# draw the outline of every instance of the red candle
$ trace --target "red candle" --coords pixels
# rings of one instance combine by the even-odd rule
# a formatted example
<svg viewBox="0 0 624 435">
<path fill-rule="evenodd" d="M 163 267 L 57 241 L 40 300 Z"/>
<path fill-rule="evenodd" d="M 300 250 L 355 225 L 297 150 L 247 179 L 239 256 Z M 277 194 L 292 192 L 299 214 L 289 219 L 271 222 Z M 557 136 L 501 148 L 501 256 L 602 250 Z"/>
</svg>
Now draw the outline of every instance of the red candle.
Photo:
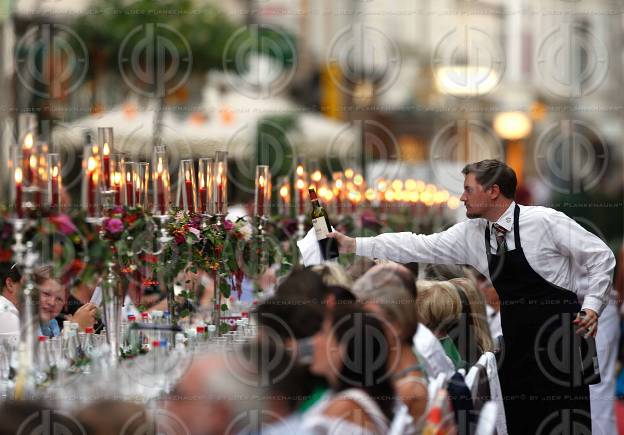
<svg viewBox="0 0 624 435">
<path fill-rule="evenodd" d="M 257 212 L 258 216 L 263 216 L 264 214 L 264 180 L 262 176 L 261 176 L 259 181 L 257 199 Z"/>
<path fill-rule="evenodd" d="M 158 193 L 157 197 L 158 201 L 158 205 L 161 215 L 165 215 L 166 213 L 166 208 L 164 196 L 164 184 L 162 178 L 162 173 L 158 174 L 157 175 L 158 178 L 157 183 Z"/>
<path fill-rule="evenodd" d="M 138 187 L 136 188 L 135 197 L 135 205 L 141 205 L 141 191 L 140 187 Z"/>
<path fill-rule="evenodd" d="M 51 210 L 52 208 L 54 212 L 55 210 L 58 206 L 58 195 L 59 191 L 58 180 L 59 182 L 58 176 L 53 175 L 51 179 Z M 54 168 L 55 172 L 58 169 Z"/>
<path fill-rule="evenodd" d="M 189 211 L 194 211 L 193 202 L 192 181 L 188 178 L 186 178 L 185 181 L 186 203 L 188 212 Z"/>
<path fill-rule="evenodd" d="M 222 213 L 223 205 L 223 187 L 220 178 L 219 178 L 217 182 L 218 183 L 217 188 L 218 186 L 217 193 L 217 211 L 218 213 Z"/>
<path fill-rule="evenodd" d="M 302 189 L 298 189 L 298 213 L 299 215 L 303 215 L 304 213 L 304 204 L 303 191 Z"/>
<path fill-rule="evenodd" d="M 23 169 L 22 169 L 24 174 L 25 172 L 27 182 L 30 183 L 31 181 L 30 162 L 31 150 L 28 148 L 24 148 L 23 151 L 23 158 L 22 163 Z"/>
<path fill-rule="evenodd" d="M 107 143 L 106 142 L 103 146 L 103 170 L 104 174 L 105 184 L 107 188 L 110 188 L 111 183 L 110 172 L 110 159 L 109 154 L 110 152 L 109 147 Z"/>
<path fill-rule="evenodd" d="M 88 190 L 87 200 L 88 214 L 92 217 L 95 213 L 95 190 L 96 192 L 94 177 L 94 173 L 89 171 L 88 176 Z"/>
<path fill-rule="evenodd" d="M 206 212 L 206 203 L 207 189 L 204 187 L 200 187 L 199 190 L 200 203 L 200 207 L 202 212 Z"/>
<path fill-rule="evenodd" d="M 16 193 L 16 211 L 18 218 L 23 218 L 22 199 L 22 169 L 17 167 L 15 171 Z"/>
<path fill-rule="evenodd" d="M 117 184 L 114 189 L 115 189 L 115 206 L 120 206 L 121 202 L 121 186 Z"/>
<path fill-rule="evenodd" d="M 135 205 L 133 200 L 134 188 L 133 183 L 131 180 L 127 180 L 126 183 L 126 196 L 127 206 L 131 206 L 131 207 Z"/>
</svg>

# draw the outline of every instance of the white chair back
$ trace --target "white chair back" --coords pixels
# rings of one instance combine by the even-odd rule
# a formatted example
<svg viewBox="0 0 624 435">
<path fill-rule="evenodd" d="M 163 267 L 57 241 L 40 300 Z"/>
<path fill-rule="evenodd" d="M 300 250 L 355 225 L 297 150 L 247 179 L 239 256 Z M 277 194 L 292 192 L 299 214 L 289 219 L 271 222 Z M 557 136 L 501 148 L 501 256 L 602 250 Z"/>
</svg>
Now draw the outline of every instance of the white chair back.
<svg viewBox="0 0 624 435">
<path fill-rule="evenodd" d="M 475 435 L 493 435 L 496 429 L 497 415 L 497 404 L 492 401 L 487 401 L 484 405 L 480 413 Z"/>
<path fill-rule="evenodd" d="M 437 377 L 429 382 L 428 389 L 428 404 L 427 409 L 429 410 L 431 405 L 434 401 L 439 390 L 445 386 L 447 378 L 447 375 L 444 373 L 440 373 Z"/>
<path fill-rule="evenodd" d="M 407 406 L 403 404 L 401 404 L 397 412 L 396 412 L 388 433 L 390 435 L 402 435 L 409 432 L 408 426 L 412 423 L 412 419 L 409 413 Z"/>
</svg>

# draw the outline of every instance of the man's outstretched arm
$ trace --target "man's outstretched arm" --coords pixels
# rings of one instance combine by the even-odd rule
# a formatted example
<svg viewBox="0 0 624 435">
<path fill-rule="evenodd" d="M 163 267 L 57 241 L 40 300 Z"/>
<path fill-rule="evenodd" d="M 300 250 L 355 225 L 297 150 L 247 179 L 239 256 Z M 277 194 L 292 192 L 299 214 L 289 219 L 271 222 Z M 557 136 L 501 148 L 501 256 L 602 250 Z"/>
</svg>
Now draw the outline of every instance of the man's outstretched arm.
<svg viewBox="0 0 624 435">
<path fill-rule="evenodd" d="M 402 263 L 411 262 L 420 262 L 444 264 L 473 264 L 478 255 L 485 255 L 482 243 L 477 246 L 468 242 L 469 233 L 474 230 L 473 223 L 467 221 L 459 223 L 444 231 L 429 235 L 423 235 L 407 232 L 382 234 L 374 237 L 353 238 L 335 231 L 328 234 L 337 240 L 340 253 L 355 253 L 356 255 L 389 260 Z"/>
</svg>

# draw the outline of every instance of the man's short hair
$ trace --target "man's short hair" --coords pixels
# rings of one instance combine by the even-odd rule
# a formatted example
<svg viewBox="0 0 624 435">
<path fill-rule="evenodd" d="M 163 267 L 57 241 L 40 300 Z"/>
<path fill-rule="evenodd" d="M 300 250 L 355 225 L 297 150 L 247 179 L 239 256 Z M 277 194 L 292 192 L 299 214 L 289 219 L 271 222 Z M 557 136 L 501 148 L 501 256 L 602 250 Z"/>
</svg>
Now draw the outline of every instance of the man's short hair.
<svg viewBox="0 0 624 435">
<path fill-rule="evenodd" d="M 501 192 L 506 198 L 514 199 L 517 185 L 517 178 L 514 170 L 503 162 L 493 159 L 487 159 L 477 162 L 468 164 L 461 170 L 464 175 L 471 173 L 475 174 L 476 181 L 486 189 L 491 187 L 495 184 L 498 185 Z"/>
<path fill-rule="evenodd" d="M 16 283 L 20 281 L 22 276 L 16 263 L 10 264 L 4 264 L 2 268 L 1 275 L 2 282 L 0 286 L 0 294 L 6 285 L 6 280 L 10 278 L 12 282 Z"/>
</svg>

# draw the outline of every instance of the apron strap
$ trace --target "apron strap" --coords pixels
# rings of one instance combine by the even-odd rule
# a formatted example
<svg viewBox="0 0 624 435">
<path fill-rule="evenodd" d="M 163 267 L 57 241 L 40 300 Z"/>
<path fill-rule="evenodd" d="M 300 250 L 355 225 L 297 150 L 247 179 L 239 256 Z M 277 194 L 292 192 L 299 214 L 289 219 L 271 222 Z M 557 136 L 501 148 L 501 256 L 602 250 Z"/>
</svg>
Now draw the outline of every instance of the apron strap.
<svg viewBox="0 0 624 435">
<path fill-rule="evenodd" d="M 515 249 L 517 249 L 521 248 L 520 236 L 519 229 L 519 219 L 520 209 L 518 204 L 516 203 L 514 211 L 514 233 L 515 245 Z"/>
<path fill-rule="evenodd" d="M 489 265 L 491 257 L 490 238 L 490 227 L 489 229 L 490 223 L 486 219 L 485 238 L 485 249 Z"/>
</svg>

